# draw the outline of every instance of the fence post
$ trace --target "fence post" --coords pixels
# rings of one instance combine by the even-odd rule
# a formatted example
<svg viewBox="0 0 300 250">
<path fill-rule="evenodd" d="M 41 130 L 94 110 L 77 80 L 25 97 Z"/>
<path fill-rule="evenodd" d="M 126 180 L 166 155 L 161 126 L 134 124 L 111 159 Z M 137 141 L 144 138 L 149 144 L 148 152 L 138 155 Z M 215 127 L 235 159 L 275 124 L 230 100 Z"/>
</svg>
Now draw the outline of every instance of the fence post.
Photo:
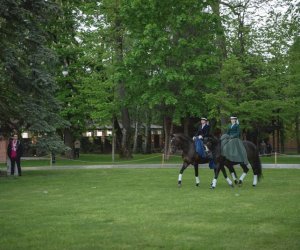
<svg viewBox="0 0 300 250">
<path fill-rule="evenodd" d="M 162 162 L 161 167 L 163 167 L 164 163 L 164 152 L 162 155 Z"/>
</svg>

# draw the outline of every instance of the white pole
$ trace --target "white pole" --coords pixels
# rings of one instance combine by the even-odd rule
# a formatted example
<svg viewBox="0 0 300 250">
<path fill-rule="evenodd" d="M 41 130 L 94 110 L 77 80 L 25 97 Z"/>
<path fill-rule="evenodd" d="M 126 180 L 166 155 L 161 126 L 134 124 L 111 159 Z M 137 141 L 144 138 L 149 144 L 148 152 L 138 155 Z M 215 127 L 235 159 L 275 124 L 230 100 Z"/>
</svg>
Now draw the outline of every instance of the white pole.
<svg viewBox="0 0 300 250">
<path fill-rule="evenodd" d="M 162 162 L 161 167 L 165 166 L 164 165 L 164 154 L 162 154 Z"/>
<path fill-rule="evenodd" d="M 114 122 L 112 125 L 112 161 L 114 164 L 115 160 L 115 135 Z"/>
</svg>

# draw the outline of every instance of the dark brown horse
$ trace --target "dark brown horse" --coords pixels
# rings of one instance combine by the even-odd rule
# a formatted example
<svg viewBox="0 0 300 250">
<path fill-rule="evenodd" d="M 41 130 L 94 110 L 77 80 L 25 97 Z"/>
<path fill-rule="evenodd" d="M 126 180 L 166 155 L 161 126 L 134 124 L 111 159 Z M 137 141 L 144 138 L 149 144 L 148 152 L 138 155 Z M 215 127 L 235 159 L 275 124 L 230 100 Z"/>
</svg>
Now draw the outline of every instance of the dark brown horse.
<svg viewBox="0 0 300 250">
<path fill-rule="evenodd" d="M 177 149 L 178 149 L 182 150 L 182 154 L 183 164 L 179 174 L 178 181 L 178 186 L 181 187 L 182 181 L 182 176 L 185 169 L 191 164 L 194 166 L 195 176 L 196 182 L 196 186 L 199 186 L 200 181 L 198 171 L 198 165 L 201 164 L 209 163 L 210 160 L 206 158 L 201 158 L 197 152 L 196 153 L 194 142 L 191 138 L 188 137 L 183 134 L 174 134 L 171 138 L 171 153 L 175 153 Z M 228 177 L 225 169 L 224 166 L 220 169 L 229 185 L 233 187 L 233 183 L 232 182 Z M 217 173 L 215 168 L 214 170 L 215 172 L 215 177 Z"/>
<path fill-rule="evenodd" d="M 222 155 L 221 148 L 221 139 L 218 139 L 214 137 L 210 137 L 205 140 L 204 144 L 212 151 L 215 157 L 217 165 L 215 173 L 215 176 L 212 182 L 212 188 L 216 187 L 218 175 L 220 170 L 221 170 L 226 166 L 232 169 L 234 165 L 240 164 L 243 169 L 243 173 L 239 179 L 238 184 L 242 184 L 244 179 L 246 175 L 249 170 L 246 164 L 238 162 L 233 162 L 227 159 L 226 158 L 226 157 Z M 243 141 L 243 144 L 245 148 L 247 155 L 248 160 L 252 168 L 254 176 L 253 179 L 253 186 L 255 187 L 262 176 L 262 168 L 258 150 L 256 146 L 252 142 L 248 141 Z M 234 177 L 232 178 L 236 178 L 236 176 Z"/>
</svg>

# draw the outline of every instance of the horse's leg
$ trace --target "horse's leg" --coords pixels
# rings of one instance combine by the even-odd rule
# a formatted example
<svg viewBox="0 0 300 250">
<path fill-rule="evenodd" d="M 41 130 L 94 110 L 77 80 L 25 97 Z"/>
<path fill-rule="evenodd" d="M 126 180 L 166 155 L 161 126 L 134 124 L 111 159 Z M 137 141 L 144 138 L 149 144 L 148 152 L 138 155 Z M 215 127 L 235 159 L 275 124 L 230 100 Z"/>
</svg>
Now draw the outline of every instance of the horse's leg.
<svg viewBox="0 0 300 250">
<path fill-rule="evenodd" d="M 258 180 L 258 175 L 254 173 L 253 178 L 253 186 L 254 188 L 257 184 Z"/>
<path fill-rule="evenodd" d="M 224 165 L 221 169 L 222 172 L 224 177 L 229 185 L 229 186 L 234 187 L 232 181 L 231 180 L 227 175 L 227 173 L 225 168 Z"/>
<path fill-rule="evenodd" d="M 240 164 L 243 170 L 243 172 L 239 179 L 239 184 L 242 184 L 244 179 L 246 176 L 249 170 L 249 169 L 246 164 Z"/>
<path fill-rule="evenodd" d="M 261 162 L 259 156 L 257 152 L 255 152 L 253 157 L 247 157 L 252 159 L 250 160 L 249 161 L 253 171 L 253 186 L 254 188 L 257 184 L 259 180 L 262 175 L 262 171 Z"/>
<path fill-rule="evenodd" d="M 253 185 L 252 183 L 253 187 L 257 187 L 256 186 L 258 182 L 258 177 L 259 173 L 257 168 L 253 167 L 255 163 L 254 162 L 250 162 L 251 167 L 252 165 L 253 175 Z"/>
<path fill-rule="evenodd" d="M 184 162 L 180 171 L 178 178 L 178 186 L 181 187 L 182 180 L 182 176 L 184 171 L 188 166 L 190 164 L 188 164 L 185 162 Z"/>
<path fill-rule="evenodd" d="M 218 163 L 215 169 L 214 170 L 215 175 L 213 181 L 212 179 L 211 187 L 209 188 L 214 189 L 216 187 L 217 181 L 218 176 L 221 169 L 225 167 L 224 166 L 223 164 Z"/>
<path fill-rule="evenodd" d="M 232 163 L 228 163 L 230 164 L 227 166 L 229 170 L 233 180 L 235 184 L 238 184 L 236 171 L 235 171 L 234 167 Z"/>
<path fill-rule="evenodd" d="M 198 169 L 198 163 L 196 163 L 194 164 L 195 176 L 196 182 L 196 186 L 199 186 L 200 182 L 199 176 L 198 173 L 199 172 Z"/>
</svg>

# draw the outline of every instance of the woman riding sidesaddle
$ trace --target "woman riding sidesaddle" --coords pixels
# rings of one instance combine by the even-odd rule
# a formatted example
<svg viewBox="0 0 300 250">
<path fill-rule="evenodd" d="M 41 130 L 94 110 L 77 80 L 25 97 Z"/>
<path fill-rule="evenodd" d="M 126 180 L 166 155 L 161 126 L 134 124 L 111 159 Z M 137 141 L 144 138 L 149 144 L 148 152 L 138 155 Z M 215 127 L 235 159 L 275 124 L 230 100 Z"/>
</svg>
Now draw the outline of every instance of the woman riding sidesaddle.
<svg viewBox="0 0 300 250">
<path fill-rule="evenodd" d="M 247 165 L 248 163 L 247 155 L 245 147 L 243 143 L 240 138 L 240 128 L 239 124 L 238 119 L 235 115 L 230 117 L 231 122 L 226 133 L 221 137 L 221 154 L 229 160 L 233 162 L 241 163 Z"/>
</svg>

